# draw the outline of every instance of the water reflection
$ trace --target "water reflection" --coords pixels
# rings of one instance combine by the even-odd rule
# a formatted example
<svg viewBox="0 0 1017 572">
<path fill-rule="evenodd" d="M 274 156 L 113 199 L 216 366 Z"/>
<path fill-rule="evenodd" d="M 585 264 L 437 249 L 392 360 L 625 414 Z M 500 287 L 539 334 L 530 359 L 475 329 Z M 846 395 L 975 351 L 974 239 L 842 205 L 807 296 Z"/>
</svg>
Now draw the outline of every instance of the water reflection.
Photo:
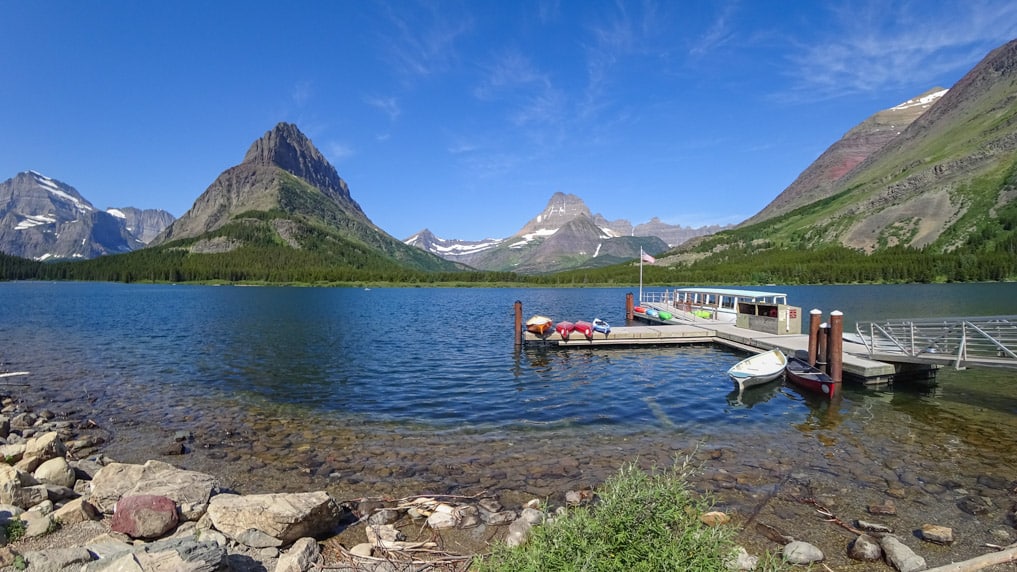
<svg viewBox="0 0 1017 572">
<path fill-rule="evenodd" d="M 783 384 L 783 377 L 762 385 L 741 389 L 737 383 L 734 383 L 734 388 L 726 397 L 727 403 L 733 408 L 750 408 L 770 400 L 781 393 Z"/>
</svg>

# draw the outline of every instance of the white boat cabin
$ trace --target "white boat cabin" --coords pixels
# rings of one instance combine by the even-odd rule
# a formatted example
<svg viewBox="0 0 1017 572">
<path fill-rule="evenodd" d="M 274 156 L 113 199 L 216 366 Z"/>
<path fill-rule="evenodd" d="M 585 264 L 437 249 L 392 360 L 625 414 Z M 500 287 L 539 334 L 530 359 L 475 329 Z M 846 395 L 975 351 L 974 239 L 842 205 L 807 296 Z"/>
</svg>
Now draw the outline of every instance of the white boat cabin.
<svg viewBox="0 0 1017 572">
<path fill-rule="evenodd" d="M 660 292 L 647 292 L 642 302 L 662 304 L 676 309 L 675 318 L 690 320 L 714 320 L 733 324 L 749 329 L 779 333 L 798 333 L 800 329 L 801 312 L 799 308 L 788 305 L 786 293 L 726 288 L 698 287 L 688 287 Z"/>
</svg>

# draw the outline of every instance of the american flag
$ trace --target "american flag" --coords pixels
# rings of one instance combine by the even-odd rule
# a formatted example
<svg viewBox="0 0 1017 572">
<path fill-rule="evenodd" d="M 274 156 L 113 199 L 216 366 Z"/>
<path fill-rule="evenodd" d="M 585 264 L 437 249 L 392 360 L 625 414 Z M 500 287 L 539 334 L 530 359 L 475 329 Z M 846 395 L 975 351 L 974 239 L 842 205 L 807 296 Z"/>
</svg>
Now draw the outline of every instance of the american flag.
<svg viewBox="0 0 1017 572">
<path fill-rule="evenodd" d="M 646 253 L 641 251 L 641 259 L 642 261 L 650 264 L 654 264 L 655 262 L 655 258 L 649 254 Z"/>
</svg>

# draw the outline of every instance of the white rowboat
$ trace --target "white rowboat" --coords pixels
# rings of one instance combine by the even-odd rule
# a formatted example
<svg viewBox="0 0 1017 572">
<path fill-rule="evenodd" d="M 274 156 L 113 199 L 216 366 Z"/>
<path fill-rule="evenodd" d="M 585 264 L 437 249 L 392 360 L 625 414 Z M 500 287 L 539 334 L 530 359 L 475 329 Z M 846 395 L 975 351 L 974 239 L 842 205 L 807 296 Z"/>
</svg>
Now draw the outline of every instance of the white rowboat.
<svg viewBox="0 0 1017 572">
<path fill-rule="evenodd" d="M 787 358 L 779 348 L 751 356 L 743 360 L 729 369 L 727 374 L 739 384 L 740 389 L 760 385 L 777 379 L 784 371 L 787 364 Z"/>
</svg>

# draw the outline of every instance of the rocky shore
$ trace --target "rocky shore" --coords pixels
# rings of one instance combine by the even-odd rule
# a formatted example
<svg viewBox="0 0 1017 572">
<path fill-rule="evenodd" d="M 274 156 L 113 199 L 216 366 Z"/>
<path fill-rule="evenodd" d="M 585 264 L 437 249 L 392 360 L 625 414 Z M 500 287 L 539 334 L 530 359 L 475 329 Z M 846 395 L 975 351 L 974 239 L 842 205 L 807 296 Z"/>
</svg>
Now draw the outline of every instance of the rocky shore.
<svg viewBox="0 0 1017 572">
<path fill-rule="evenodd" d="M 485 492 L 474 495 L 423 495 L 398 498 L 370 497 L 342 500 L 325 491 L 248 494 L 227 488 L 215 474 L 185 469 L 154 459 L 140 464 L 120 463 L 104 455 L 106 433 L 97 423 L 31 407 L 7 395 L 0 410 L 0 449 L 6 462 L 0 465 L 0 525 L 3 531 L 0 565 L 3 569 L 56 570 L 185 570 L 300 571 L 325 568 L 335 570 L 404 570 L 426 561 L 448 570 L 466 570 L 473 555 L 484 553 L 492 541 L 524 542 L 529 528 L 576 504 L 588 502 L 595 496 L 591 490 L 570 490 L 539 500 L 516 491 Z M 989 475 L 978 476 L 974 491 L 957 482 L 934 483 L 904 469 L 866 477 L 881 486 L 882 494 L 873 501 L 860 491 L 845 490 L 815 471 L 796 471 L 780 461 L 730 463 L 731 452 L 721 448 L 689 452 L 704 466 L 695 488 L 716 498 L 720 507 L 743 531 L 739 540 L 747 550 L 737 567 L 751 569 L 754 554 L 780 551 L 789 562 L 822 564 L 826 569 L 912 571 L 971 558 L 1013 542 L 1017 488 L 1010 479 Z M 184 431 L 151 456 L 167 458 L 187 452 L 190 436 Z M 967 516 L 957 531 L 944 519 L 941 505 L 922 512 L 933 498 Z M 996 563 L 989 570 L 1015 570 L 1014 565 Z M 985 541 L 971 542 L 975 530 Z"/>
</svg>

